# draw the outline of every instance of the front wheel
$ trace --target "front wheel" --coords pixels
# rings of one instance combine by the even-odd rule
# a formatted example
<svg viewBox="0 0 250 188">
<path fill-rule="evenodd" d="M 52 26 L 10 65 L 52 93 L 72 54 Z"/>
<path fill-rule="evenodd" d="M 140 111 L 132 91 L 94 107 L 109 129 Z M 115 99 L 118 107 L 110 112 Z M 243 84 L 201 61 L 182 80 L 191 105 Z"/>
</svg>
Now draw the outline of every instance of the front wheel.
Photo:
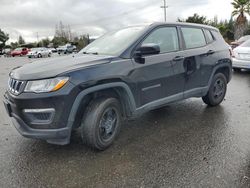
<svg viewBox="0 0 250 188">
<path fill-rule="evenodd" d="M 90 103 L 84 116 L 81 125 L 81 134 L 83 142 L 93 148 L 99 150 L 104 150 L 110 146 L 113 142 L 118 134 L 120 130 L 121 124 L 121 111 L 120 104 L 116 98 L 99 98 Z"/>
<path fill-rule="evenodd" d="M 225 75 L 221 73 L 217 73 L 214 77 L 210 86 L 208 93 L 207 92 L 206 96 L 202 97 L 204 103 L 205 103 L 210 106 L 216 106 L 220 104 L 223 100 L 226 94 L 227 88 L 227 81 Z"/>
</svg>

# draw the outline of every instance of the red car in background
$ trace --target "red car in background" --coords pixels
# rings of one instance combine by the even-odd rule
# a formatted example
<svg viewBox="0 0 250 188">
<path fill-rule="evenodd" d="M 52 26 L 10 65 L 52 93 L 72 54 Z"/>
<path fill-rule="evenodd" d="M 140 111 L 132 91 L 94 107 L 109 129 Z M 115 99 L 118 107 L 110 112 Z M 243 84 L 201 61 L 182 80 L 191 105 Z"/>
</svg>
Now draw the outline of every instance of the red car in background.
<svg viewBox="0 0 250 188">
<path fill-rule="evenodd" d="M 17 48 L 11 52 L 11 56 L 13 57 L 18 56 L 28 55 L 26 54 L 30 51 L 29 50 L 28 48 Z"/>
</svg>

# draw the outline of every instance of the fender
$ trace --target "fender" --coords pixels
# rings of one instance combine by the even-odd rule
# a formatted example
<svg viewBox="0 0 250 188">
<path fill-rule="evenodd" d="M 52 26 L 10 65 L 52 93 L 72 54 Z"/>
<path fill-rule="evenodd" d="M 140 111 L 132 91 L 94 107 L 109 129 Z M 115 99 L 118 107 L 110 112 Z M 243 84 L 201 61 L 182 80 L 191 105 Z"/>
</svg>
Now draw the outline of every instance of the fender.
<svg viewBox="0 0 250 188">
<path fill-rule="evenodd" d="M 229 59 L 224 59 L 219 61 L 218 61 L 214 67 L 208 82 L 206 89 L 204 89 L 203 94 L 204 95 L 206 95 L 212 82 L 214 76 L 217 70 L 221 68 L 228 68 L 229 70 L 229 78 L 228 83 L 231 80 L 232 76 L 232 61 Z"/>
<path fill-rule="evenodd" d="M 70 115 L 69 115 L 67 127 L 72 128 L 75 118 L 77 112 L 81 102 L 85 96 L 91 93 L 105 89 L 115 88 L 119 87 L 124 89 L 129 99 L 129 104 L 130 110 L 134 113 L 136 110 L 136 105 L 134 97 L 128 85 L 122 82 L 116 82 L 114 83 L 110 83 L 94 86 L 84 90 L 78 94 L 78 95 L 75 100 L 71 109 Z"/>
</svg>

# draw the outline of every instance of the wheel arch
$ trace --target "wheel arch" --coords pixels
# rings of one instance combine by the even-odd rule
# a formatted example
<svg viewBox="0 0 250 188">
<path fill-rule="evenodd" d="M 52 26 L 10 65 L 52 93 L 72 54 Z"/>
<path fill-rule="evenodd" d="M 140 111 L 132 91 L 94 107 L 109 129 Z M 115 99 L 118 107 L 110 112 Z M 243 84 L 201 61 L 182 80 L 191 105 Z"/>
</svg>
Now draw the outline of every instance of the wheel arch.
<svg viewBox="0 0 250 188">
<path fill-rule="evenodd" d="M 109 96 L 118 98 L 121 103 L 122 107 L 123 116 L 127 117 L 132 116 L 136 109 L 136 106 L 134 97 L 128 85 L 122 82 L 116 82 L 114 83 L 108 83 L 95 86 L 86 89 L 80 92 L 77 96 L 72 106 L 70 114 L 68 120 L 68 127 L 78 127 L 81 119 L 80 118 L 83 114 L 85 109 L 84 108 L 85 106 L 89 104 L 90 101 L 96 98 L 104 96 Z"/>
</svg>

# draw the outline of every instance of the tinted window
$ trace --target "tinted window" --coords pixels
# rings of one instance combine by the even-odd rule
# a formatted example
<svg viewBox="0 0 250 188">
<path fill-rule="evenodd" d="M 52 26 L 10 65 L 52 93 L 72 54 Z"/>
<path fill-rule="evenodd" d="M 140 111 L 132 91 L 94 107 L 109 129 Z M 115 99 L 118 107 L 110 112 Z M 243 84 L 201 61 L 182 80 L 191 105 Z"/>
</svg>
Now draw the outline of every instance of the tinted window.
<svg viewBox="0 0 250 188">
<path fill-rule="evenodd" d="M 179 45 L 177 31 L 175 27 L 165 27 L 154 30 L 143 42 L 142 45 L 144 44 L 153 43 L 158 44 L 160 47 L 160 53 L 172 52 L 175 51 L 179 50 Z"/>
<path fill-rule="evenodd" d="M 207 38 L 207 42 L 210 43 L 214 41 L 214 39 L 210 31 L 208 30 L 204 30 L 205 32 L 205 34 Z"/>
<path fill-rule="evenodd" d="M 184 27 L 186 28 L 182 28 L 182 31 L 186 46 L 187 49 L 195 48 L 205 46 L 206 44 L 205 38 L 202 30 L 197 28 L 188 28 Z"/>
</svg>

